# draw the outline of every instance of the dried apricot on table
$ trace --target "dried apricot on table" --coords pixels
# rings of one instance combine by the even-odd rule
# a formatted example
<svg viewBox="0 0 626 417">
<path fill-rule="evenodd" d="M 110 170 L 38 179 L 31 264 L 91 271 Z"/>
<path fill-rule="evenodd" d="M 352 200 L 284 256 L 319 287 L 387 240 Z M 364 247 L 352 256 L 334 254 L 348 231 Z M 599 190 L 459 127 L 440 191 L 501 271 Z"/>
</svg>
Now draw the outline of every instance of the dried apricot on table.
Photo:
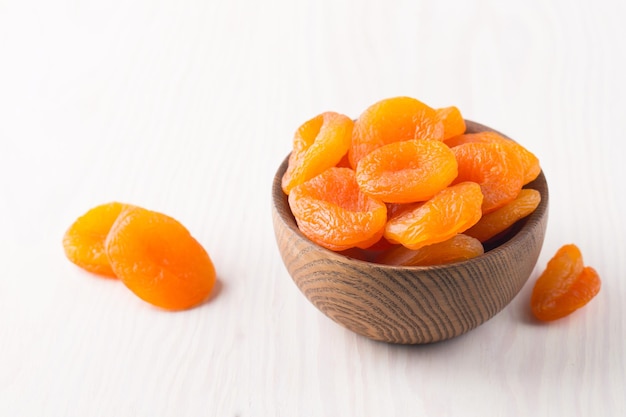
<svg viewBox="0 0 626 417">
<path fill-rule="evenodd" d="M 66 232 L 63 238 L 63 248 L 68 259 L 75 264 L 90 272 L 109 277 L 115 278 L 116 276 L 111 267 L 106 255 L 104 242 L 112 226 L 120 214 L 128 205 L 117 202 L 111 202 L 94 207 L 78 218 L 69 228 Z"/>
<path fill-rule="evenodd" d="M 282 189 L 288 195 L 292 188 L 321 173 L 327 169 L 338 164 L 347 153 L 350 145 L 353 125 L 353 121 L 345 115 L 333 112 L 325 112 L 302 124 L 295 133 L 293 141 L 293 149 L 288 162 L 288 167 L 282 179 Z"/>
<path fill-rule="evenodd" d="M 476 225 L 464 232 L 468 235 L 474 237 L 480 241 L 485 242 L 500 234 L 512 226 L 518 221 L 530 215 L 537 207 L 541 200 L 541 195 L 538 190 L 530 189 L 522 189 L 518 195 L 513 201 L 498 209 L 490 213 L 483 215 Z"/>
<path fill-rule="evenodd" d="M 523 185 L 527 184 L 537 178 L 541 171 L 539 159 L 531 152 L 523 146 L 512 140 L 493 131 L 486 131 L 482 132 L 462 134 L 445 140 L 444 142 L 450 147 L 458 146 L 467 143 L 498 143 L 513 147 L 515 151 L 519 156 L 523 165 L 524 173 Z"/>
<path fill-rule="evenodd" d="M 216 274 L 213 263 L 208 254 L 200 244 L 181 223 L 167 215 L 137 207 L 132 207 L 123 211 L 111 229 L 105 241 L 106 254 L 114 272 L 127 287 L 140 298 L 153 305 L 169 310 L 183 310 L 197 305 L 206 299 L 213 289 L 216 279 Z"/>
<path fill-rule="evenodd" d="M 291 210 L 302 233 L 314 242 L 330 250 L 341 251 L 354 247 L 366 248 L 377 242 L 381 238 L 387 217 L 387 208 L 383 202 L 366 195 L 359 189 L 353 169 L 333 167 L 308 181 L 292 189 L 288 199 Z"/>
<path fill-rule="evenodd" d="M 454 106 L 442 108 L 436 109 L 436 119 L 442 122 L 444 134 L 443 135 L 443 140 L 465 133 L 466 127 L 465 121 L 462 116 L 460 110 Z"/>
<path fill-rule="evenodd" d="M 375 261 L 382 264 L 400 266 L 426 266 L 446 264 L 470 259 L 483 254 L 484 250 L 483 246 L 480 241 L 464 234 L 457 234 L 451 238 L 442 242 L 426 246 L 416 250 L 412 250 L 400 245 L 381 254 Z"/>
<path fill-rule="evenodd" d="M 524 177 L 524 169 L 520 158 L 512 147 L 496 143 L 485 143 L 473 142 L 464 144 L 451 148 L 455 155 L 458 165 L 458 175 L 453 184 L 468 181 L 476 182 L 480 185 L 484 198 L 482 210 L 484 214 L 492 212 L 514 200 L 522 189 Z"/>
<path fill-rule="evenodd" d="M 552 321 L 566 316 L 587 304 L 600 291 L 601 283 L 598 273 L 592 268 L 584 266 L 582 255 L 578 247 L 572 243 L 560 248 L 548 263 L 546 268 L 537 280 L 534 286 L 531 298 L 531 310 L 537 319 L 543 321 Z"/>
<path fill-rule="evenodd" d="M 443 139 L 444 129 L 443 123 L 437 119 L 435 110 L 418 100 L 408 97 L 394 97 L 379 101 L 366 109 L 355 121 L 349 153 L 351 165 L 355 168 L 360 160 L 372 151 L 384 145 L 395 142 L 413 139 Z"/>
<path fill-rule="evenodd" d="M 403 211 L 397 216 L 389 219 L 385 227 L 384 237 L 392 243 L 399 243 L 410 249 L 416 250 L 425 246 L 445 241 L 466 230 L 478 222 L 482 214 L 481 209 L 483 198 L 480 186 L 473 182 L 464 182 L 446 188 L 424 203 L 418 205 L 413 209 Z"/>
<path fill-rule="evenodd" d="M 406 203 L 423 201 L 427 200 L 450 184 L 457 177 L 457 163 L 454 153 L 443 142 L 432 140 L 408 140 L 388 144 L 374 150 L 359 161 L 356 170 L 356 179 L 359 186 L 364 193 L 388 203 Z"/>
</svg>

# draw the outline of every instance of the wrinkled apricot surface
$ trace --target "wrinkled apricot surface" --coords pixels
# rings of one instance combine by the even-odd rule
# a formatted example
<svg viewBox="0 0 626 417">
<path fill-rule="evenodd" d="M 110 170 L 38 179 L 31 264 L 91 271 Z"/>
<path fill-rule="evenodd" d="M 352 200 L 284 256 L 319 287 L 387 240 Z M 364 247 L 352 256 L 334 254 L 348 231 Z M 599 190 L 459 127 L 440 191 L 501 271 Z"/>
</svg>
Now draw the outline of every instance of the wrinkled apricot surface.
<svg viewBox="0 0 626 417">
<path fill-rule="evenodd" d="M 365 248 L 375 243 L 381 238 L 387 217 L 385 203 L 364 194 L 358 186 L 353 169 L 334 167 L 304 183 L 292 189 L 288 199 L 291 210 L 302 233 L 314 242 L 326 248 L 336 251 L 346 250 L 352 247 L 358 247 Z"/>
<path fill-rule="evenodd" d="M 497 133 L 492 131 L 485 131 L 483 132 L 459 135 L 445 140 L 445 142 L 449 147 L 453 147 L 468 143 L 478 142 L 483 143 L 497 143 L 513 147 L 515 152 L 519 155 L 522 163 L 524 172 L 523 185 L 525 185 L 537 178 L 541 171 L 540 163 L 537 157 L 531 152 L 520 144 Z"/>
<path fill-rule="evenodd" d="M 345 115 L 333 112 L 325 112 L 306 122 L 298 128 L 294 136 L 293 149 L 288 162 L 288 167 L 282 179 L 282 189 L 288 195 L 292 188 L 319 174 L 340 162 L 347 153 L 351 140 L 353 121 Z"/>
<path fill-rule="evenodd" d="M 522 189 L 518 195 L 514 200 L 502 207 L 490 213 L 483 215 L 476 225 L 464 232 L 468 235 L 474 237 L 480 241 L 485 242 L 500 234 L 515 224 L 519 220 L 528 216 L 536 209 L 541 200 L 541 195 L 538 190 L 530 189 Z"/>
<path fill-rule="evenodd" d="M 416 250 L 409 249 L 401 245 L 397 246 L 390 250 L 381 254 L 375 261 L 382 264 L 400 266 L 426 266 L 447 264 L 467 260 L 483 254 L 484 250 L 483 246 L 480 241 L 464 234 L 457 234 L 451 238 L 442 242 L 426 246 Z"/>
<path fill-rule="evenodd" d="M 454 106 L 436 109 L 436 120 L 440 121 L 443 125 L 443 140 L 456 136 L 464 134 L 466 129 L 466 124 L 459 109 Z"/>
<path fill-rule="evenodd" d="M 113 225 L 105 241 L 106 254 L 113 271 L 128 288 L 139 297 L 150 304 L 169 310 L 183 310 L 198 305 L 208 297 L 216 281 L 216 273 L 211 259 L 204 249 L 180 222 L 164 214 L 138 207 L 131 207 L 124 210 Z"/>
<path fill-rule="evenodd" d="M 523 185 L 524 171 L 522 163 L 514 148 L 496 143 L 487 143 L 473 142 L 456 146 L 452 148 L 458 164 L 458 175 L 453 183 L 458 183 L 468 181 L 476 182 L 480 185 L 484 198 L 482 210 L 484 214 L 492 212 L 514 200 L 521 190 Z"/>
<path fill-rule="evenodd" d="M 364 193 L 388 203 L 406 203 L 423 201 L 427 200 L 450 184 L 457 177 L 457 163 L 454 153 L 443 142 L 432 140 L 408 140 L 388 144 L 376 149 L 361 159 L 356 168 L 356 179 L 359 186 Z"/>
<path fill-rule="evenodd" d="M 86 270 L 103 276 L 115 278 L 116 276 L 111 267 L 106 255 L 104 242 L 112 226 L 120 214 L 128 205 L 117 202 L 112 202 L 94 207 L 78 218 L 69 228 L 66 232 L 63 238 L 63 246 L 66 256 L 70 261 Z"/>
<path fill-rule="evenodd" d="M 539 277 L 534 285 L 531 300 L 531 310 L 537 319 L 543 321 L 552 321 L 566 316 L 587 304 L 600 291 L 601 283 L 598 273 L 592 268 L 584 266 L 582 256 L 578 247 L 572 243 L 561 247 L 549 261 L 545 270 Z"/>
<path fill-rule="evenodd" d="M 369 107 L 359 116 L 354 125 L 351 144 L 349 152 L 349 156 L 352 167 L 355 168 L 360 160 L 372 151 L 384 145 L 395 142 L 413 139 L 433 139 L 442 140 L 444 133 L 443 123 L 437 119 L 435 110 L 418 100 L 408 97 L 395 97 L 382 100 Z"/>
<path fill-rule="evenodd" d="M 404 211 L 396 217 L 389 219 L 385 227 L 384 237 L 392 243 L 399 243 L 410 249 L 419 249 L 425 246 L 441 242 L 451 238 L 458 233 L 462 233 L 477 222 L 481 216 L 481 208 L 483 197 L 480 186 L 473 182 L 464 182 L 446 188 L 421 205 L 412 210 Z"/>
</svg>

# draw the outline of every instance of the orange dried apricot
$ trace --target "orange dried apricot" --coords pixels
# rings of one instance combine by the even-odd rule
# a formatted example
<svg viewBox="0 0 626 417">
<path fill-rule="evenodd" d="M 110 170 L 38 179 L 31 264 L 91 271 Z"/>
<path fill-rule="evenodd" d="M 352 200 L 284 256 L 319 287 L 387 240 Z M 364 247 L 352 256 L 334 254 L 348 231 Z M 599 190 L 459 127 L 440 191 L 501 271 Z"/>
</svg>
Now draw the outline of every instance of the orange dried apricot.
<svg viewBox="0 0 626 417">
<path fill-rule="evenodd" d="M 292 188 L 321 173 L 327 169 L 336 165 L 347 153 L 351 140 L 353 121 L 345 115 L 333 112 L 325 112 L 302 124 L 295 133 L 293 141 L 293 149 L 288 162 L 288 167 L 282 179 L 282 189 L 288 195 Z"/>
<path fill-rule="evenodd" d="M 468 181 L 476 182 L 480 185 L 484 198 L 482 210 L 484 214 L 492 212 L 514 200 L 522 189 L 524 176 L 524 169 L 519 156 L 512 147 L 497 143 L 489 143 L 473 142 L 464 144 L 451 148 L 456 158 L 458 165 L 458 175 L 453 184 Z"/>
<path fill-rule="evenodd" d="M 430 199 L 412 210 L 404 211 L 396 217 L 389 219 L 385 227 L 384 237 L 392 243 L 399 243 L 410 249 L 416 250 L 425 246 L 441 242 L 451 238 L 458 233 L 462 233 L 477 222 L 481 216 L 481 209 L 483 198 L 480 186 L 473 182 L 464 182 L 445 188 Z"/>
<path fill-rule="evenodd" d="M 522 189 L 518 195 L 514 200 L 502 207 L 490 213 L 483 215 L 476 225 L 465 231 L 465 234 L 474 237 L 480 241 L 485 242 L 502 233 L 521 219 L 526 217 L 534 211 L 541 201 L 541 195 L 538 190 L 530 189 Z"/>
<path fill-rule="evenodd" d="M 444 133 L 443 123 L 437 119 L 435 110 L 423 103 L 413 98 L 407 97 L 395 97 L 382 100 L 369 107 L 359 116 L 354 125 L 349 153 L 351 165 L 355 168 L 360 160 L 372 151 L 384 145 L 395 142 L 413 139 L 433 139 L 442 140 Z"/>
<path fill-rule="evenodd" d="M 411 251 L 425 253 L 441 250 L 461 239 L 472 239 L 471 250 L 479 240 L 482 252 L 497 246 L 516 222 L 531 213 L 540 202 L 540 194 L 534 190 L 522 191 L 523 186 L 534 180 L 542 171 L 535 155 L 514 141 L 496 132 L 466 133 L 466 122 L 457 106 L 433 108 L 411 97 L 401 96 L 381 100 L 368 107 L 352 124 L 347 152 L 332 152 L 304 176 L 303 149 L 328 146 L 315 138 L 322 135 L 323 114 L 303 124 L 298 131 L 282 185 L 300 229 L 309 239 L 329 249 L 352 254 L 360 259 L 376 260 L 380 256 L 407 256 Z M 457 248 L 450 246 L 450 260 L 457 256 Z M 381 215 L 386 209 L 386 221 Z M 297 188 L 299 193 L 291 198 Z M 348 117 L 341 115 L 343 122 Z"/>
<path fill-rule="evenodd" d="M 461 135 L 466 132 L 466 126 L 465 121 L 459 109 L 453 105 L 449 107 L 436 109 L 436 119 L 442 122 L 444 131 L 443 140 L 456 136 Z"/>
<path fill-rule="evenodd" d="M 115 278 L 116 276 L 111 267 L 106 255 L 104 242 L 112 226 L 120 214 L 128 205 L 117 202 L 111 202 L 109 203 L 100 205 L 91 209 L 77 219 L 69 228 L 66 232 L 63 238 L 63 246 L 66 257 L 73 263 L 86 270 L 107 277 Z"/>
<path fill-rule="evenodd" d="M 457 177 L 457 163 L 454 153 L 443 142 L 432 140 L 408 140 L 388 144 L 376 149 L 361 159 L 356 168 L 356 179 L 359 186 L 364 193 L 388 203 L 406 203 L 423 201 L 427 200 L 450 184 Z"/>
<path fill-rule="evenodd" d="M 106 254 L 113 271 L 128 288 L 139 297 L 150 304 L 169 310 L 181 310 L 190 308 L 199 304 L 206 299 L 213 289 L 216 279 L 216 274 L 213 263 L 208 254 L 200 244 L 180 222 L 164 214 L 138 207 L 130 207 L 122 211 L 113 225 L 105 241 Z"/>
<path fill-rule="evenodd" d="M 545 270 L 539 277 L 534 285 L 531 300 L 531 311 L 539 321 L 552 321 L 566 316 L 587 304 L 600 291 L 601 283 L 598 273 L 592 268 L 584 266 L 581 252 L 575 244 L 568 244 L 561 247 L 549 261 Z"/>
<path fill-rule="evenodd" d="M 498 143 L 513 147 L 520 157 L 524 170 L 523 186 L 534 180 L 538 176 L 541 171 L 540 163 L 538 159 L 534 154 L 524 147 L 516 142 L 501 135 L 495 132 L 488 131 L 459 135 L 445 140 L 445 142 L 449 147 L 453 147 L 468 143 L 478 142 L 483 143 Z"/>
<path fill-rule="evenodd" d="M 401 245 L 382 253 L 375 261 L 382 264 L 400 266 L 426 266 L 446 264 L 456 262 L 467 260 L 483 254 L 484 250 L 483 246 L 480 241 L 464 234 L 457 234 L 451 238 L 442 242 L 426 246 L 416 250 L 412 250 Z"/>
<path fill-rule="evenodd" d="M 340 251 L 355 247 L 365 248 L 375 243 L 381 238 L 387 217 L 387 208 L 383 202 L 364 194 L 358 187 L 353 169 L 334 167 L 325 171 L 321 174 L 293 188 L 288 199 L 291 210 L 302 233 L 314 242 L 330 250 Z"/>
</svg>

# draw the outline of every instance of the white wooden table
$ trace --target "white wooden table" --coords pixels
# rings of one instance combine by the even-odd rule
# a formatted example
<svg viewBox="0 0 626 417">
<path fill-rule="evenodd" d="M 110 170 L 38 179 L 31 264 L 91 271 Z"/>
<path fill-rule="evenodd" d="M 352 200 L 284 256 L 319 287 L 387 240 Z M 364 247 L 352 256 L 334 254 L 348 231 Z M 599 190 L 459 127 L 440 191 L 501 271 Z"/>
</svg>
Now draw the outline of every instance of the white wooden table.
<svg viewBox="0 0 626 417">
<path fill-rule="evenodd" d="M 626 416 L 626 252 L 624 123 L 626 111 L 626 3 L 618 1 L 367 1 L 159 1 L 0 1 L 0 416 Z M 325 110 L 335 110 L 355 117 L 375 100 L 405 94 L 437 107 L 457 105 L 468 119 L 487 124 L 515 138 L 539 156 L 551 189 L 550 220 L 542 255 L 527 285 L 508 307 L 489 322 L 459 338 L 427 346 L 397 346 L 373 342 L 349 332 L 318 312 L 299 292 L 280 261 L 271 226 L 270 189 L 273 174 L 291 146 L 291 136 L 299 124 Z M 189 311 L 169 314 L 144 303 L 118 282 L 88 274 L 66 261 L 60 239 L 70 223 L 87 209 L 117 199 L 169 214 L 182 222 L 212 255 L 221 284 L 210 302 Z M 530 318 L 528 305 L 532 284 L 558 246 L 575 242 L 603 279 L 602 291 L 587 307 L 558 322 L 540 326 Z"/>
</svg>

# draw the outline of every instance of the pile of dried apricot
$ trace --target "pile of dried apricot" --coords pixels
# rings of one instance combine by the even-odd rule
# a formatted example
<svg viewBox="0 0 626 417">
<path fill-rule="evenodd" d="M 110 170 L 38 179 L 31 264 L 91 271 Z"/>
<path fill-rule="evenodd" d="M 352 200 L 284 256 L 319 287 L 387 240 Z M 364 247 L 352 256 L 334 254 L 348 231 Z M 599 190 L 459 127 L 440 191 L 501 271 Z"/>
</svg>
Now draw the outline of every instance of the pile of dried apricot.
<svg viewBox="0 0 626 417">
<path fill-rule="evenodd" d="M 206 300 L 213 288 L 216 280 L 216 273 L 212 262 L 208 254 L 200 244 L 181 223 L 167 215 L 132 205 L 113 202 L 95 207 L 77 219 L 66 232 L 63 239 L 63 245 L 66 255 L 71 262 L 91 272 L 113 278 L 117 277 L 136 295 L 150 304 L 169 310 L 181 310 L 193 307 Z"/>
<path fill-rule="evenodd" d="M 457 107 L 435 109 L 411 97 L 395 97 L 382 100 L 369 107 L 355 120 L 335 112 L 323 113 L 304 123 L 296 132 L 286 171 L 282 179 L 282 189 L 287 194 L 291 210 L 302 233 L 315 243 L 335 251 L 345 251 L 354 257 L 392 265 L 432 265 L 468 259 L 484 253 L 485 245 L 511 228 L 516 222 L 532 213 L 541 201 L 540 192 L 524 186 L 534 180 L 541 171 L 538 159 L 521 145 L 494 132 L 466 133 L 466 124 Z"/>
</svg>

